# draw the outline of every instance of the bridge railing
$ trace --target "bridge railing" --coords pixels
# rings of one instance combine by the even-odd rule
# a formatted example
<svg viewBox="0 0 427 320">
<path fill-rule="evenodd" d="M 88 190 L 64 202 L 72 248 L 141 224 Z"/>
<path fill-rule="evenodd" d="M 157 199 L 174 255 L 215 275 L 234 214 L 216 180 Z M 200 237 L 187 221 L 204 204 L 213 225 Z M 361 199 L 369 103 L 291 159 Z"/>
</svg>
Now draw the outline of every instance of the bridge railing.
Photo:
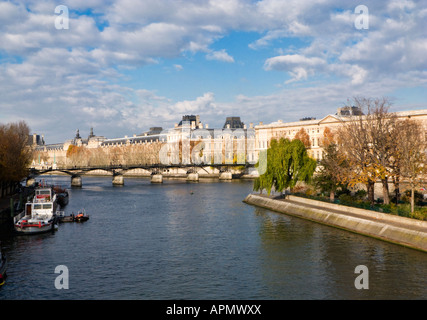
<svg viewBox="0 0 427 320">
<path fill-rule="evenodd" d="M 154 169 L 177 168 L 185 168 L 208 167 L 220 168 L 223 167 L 252 167 L 255 165 L 250 163 L 242 164 L 237 163 L 215 164 L 207 164 L 202 163 L 198 164 L 172 164 L 168 165 L 164 164 L 132 164 L 130 165 L 114 164 L 102 166 L 54 166 L 56 167 L 50 166 L 41 169 L 35 168 L 30 168 L 30 172 L 35 173 L 42 173 L 54 171 L 70 172 L 75 171 L 84 171 L 103 170 L 107 171 L 120 170 L 143 169 Z"/>
</svg>

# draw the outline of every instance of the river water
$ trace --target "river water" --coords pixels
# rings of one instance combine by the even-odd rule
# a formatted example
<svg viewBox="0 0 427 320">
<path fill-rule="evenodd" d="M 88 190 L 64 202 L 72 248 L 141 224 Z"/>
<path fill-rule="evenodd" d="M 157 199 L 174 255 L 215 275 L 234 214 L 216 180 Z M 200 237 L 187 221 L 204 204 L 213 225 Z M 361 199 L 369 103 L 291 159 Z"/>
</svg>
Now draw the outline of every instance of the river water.
<svg viewBox="0 0 427 320">
<path fill-rule="evenodd" d="M 70 190 L 70 201 L 65 209 L 66 215 L 84 208 L 91 218 L 83 223 L 62 223 L 56 232 L 39 235 L 16 236 L 4 231 L 0 234 L 1 247 L 9 260 L 7 281 L 0 289 L 0 299 L 24 300 L 37 299 L 102 299 L 158 300 L 171 299 L 207 300 L 254 299 L 258 300 L 293 299 L 427 299 L 427 254 L 407 248 L 248 205 L 241 202 L 252 189 L 252 181 L 220 182 L 216 180 L 202 180 L 198 183 L 188 183 L 184 180 L 165 179 L 163 184 L 151 184 L 149 178 L 125 178 L 125 186 L 112 186 L 111 177 L 83 177 L 83 188 Z M 69 187 L 71 178 L 63 176 L 44 176 L 47 182 Z M 367 289 L 357 289 L 355 285 L 362 276 Z M 366 266 L 368 272 L 354 273 L 358 265 Z M 63 285 L 68 284 L 68 289 L 57 289 L 58 277 Z M 54 273 L 57 266 L 64 266 L 61 272 Z"/>
</svg>

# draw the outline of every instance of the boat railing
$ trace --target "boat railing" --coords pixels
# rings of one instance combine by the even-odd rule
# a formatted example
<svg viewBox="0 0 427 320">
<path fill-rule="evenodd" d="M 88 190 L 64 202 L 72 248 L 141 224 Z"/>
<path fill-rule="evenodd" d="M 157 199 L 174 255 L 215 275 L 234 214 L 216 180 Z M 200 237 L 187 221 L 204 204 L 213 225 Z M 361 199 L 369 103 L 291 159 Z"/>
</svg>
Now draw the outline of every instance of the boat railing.
<svg viewBox="0 0 427 320">
<path fill-rule="evenodd" d="M 58 217 L 65 217 L 65 211 L 57 211 L 56 214 Z"/>
<path fill-rule="evenodd" d="M 14 224 L 16 224 L 21 218 L 25 216 L 25 211 L 22 211 L 22 212 L 13 217 L 14 221 Z"/>
</svg>

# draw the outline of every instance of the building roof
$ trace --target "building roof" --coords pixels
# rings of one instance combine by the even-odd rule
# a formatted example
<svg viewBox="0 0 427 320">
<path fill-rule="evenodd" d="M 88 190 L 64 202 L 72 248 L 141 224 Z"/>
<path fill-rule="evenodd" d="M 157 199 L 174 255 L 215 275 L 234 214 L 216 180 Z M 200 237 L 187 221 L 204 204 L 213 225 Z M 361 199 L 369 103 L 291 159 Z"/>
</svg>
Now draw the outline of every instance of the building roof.
<svg viewBox="0 0 427 320">
<path fill-rule="evenodd" d="M 153 141 L 166 141 L 166 135 L 164 134 L 154 134 L 156 135 L 138 136 L 127 137 L 108 139 L 104 140 L 101 144 L 101 146 L 112 144 L 116 144 L 121 143 L 125 144 L 129 141 L 131 143 L 136 143 L 143 142 L 148 141 L 146 142 Z"/>
<path fill-rule="evenodd" d="M 314 119 L 312 120 L 307 120 L 291 122 L 284 122 L 280 120 L 267 124 L 260 124 L 255 126 L 256 129 L 263 129 L 283 127 L 303 126 L 314 125 L 318 125 L 322 123 L 327 121 L 328 119 L 334 121 L 344 121 L 353 119 L 351 116 L 341 116 L 334 114 L 330 114 L 319 120 Z M 399 117 L 405 117 L 416 116 L 427 115 L 427 109 L 423 109 L 419 110 L 404 111 L 396 112 L 389 112 Z M 364 117 L 364 115 L 361 116 Z"/>
<path fill-rule="evenodd" d="M 227 128 L 227 125 L 229 125 L 229 128 L 233 129 L 238 128 L 244 128 L 244 124 L 241 120 L 240 117 L 227 117 L 224 125 L 223 128 Z"/>
</svg>

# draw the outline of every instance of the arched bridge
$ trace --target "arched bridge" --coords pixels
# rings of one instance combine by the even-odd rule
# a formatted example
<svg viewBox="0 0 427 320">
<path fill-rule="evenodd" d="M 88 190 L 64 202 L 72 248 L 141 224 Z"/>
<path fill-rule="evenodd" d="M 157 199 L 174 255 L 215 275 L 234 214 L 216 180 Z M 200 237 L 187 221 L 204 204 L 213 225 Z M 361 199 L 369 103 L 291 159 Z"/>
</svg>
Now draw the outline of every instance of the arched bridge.
<svg viewBox="0 0 427 320">
<path fill-rule="evenodd" d="M 184 169 L 188 181 L 199 181 L 199 172 L 207 174 L 211 176 L 216 174 L 220 180 L 228 180 L 234 178 L 230 170 L 240 168 L 243 172 L 239 175 L 243 175 L 248 169 L 255 166 L 252 164 L 240 164 L 236 163 L 222 164 L 201 164 L 172 164 L 168 165 L 160 164 L 149 164 L 127 165 L 114 164 L 105 166 L 85 166 L 51 167 L 36 169 L 38 168 L 31 168 L 29 176 L 27 180 L 27 185 L 34 184 L 36 176 L 49 173 L 59 172 L 67 174 L 71 176 L 71 185 L 77 187 L 81 187 L 82 183 L 81 176 L 96 170 L 102 170 L 111 173 L 113 177 L 113 185 L 124 185 L 124 178 L 123 176 L 126 172 L 137 169 L 143 169 L 151 175 L 151 181 L 154 183 L 163 181 L 163 175 L 170 176 L 174 175 L 169 173 L 171 169 L 176 171 L 180 169 L 181 173 Z"/>
</svg>

